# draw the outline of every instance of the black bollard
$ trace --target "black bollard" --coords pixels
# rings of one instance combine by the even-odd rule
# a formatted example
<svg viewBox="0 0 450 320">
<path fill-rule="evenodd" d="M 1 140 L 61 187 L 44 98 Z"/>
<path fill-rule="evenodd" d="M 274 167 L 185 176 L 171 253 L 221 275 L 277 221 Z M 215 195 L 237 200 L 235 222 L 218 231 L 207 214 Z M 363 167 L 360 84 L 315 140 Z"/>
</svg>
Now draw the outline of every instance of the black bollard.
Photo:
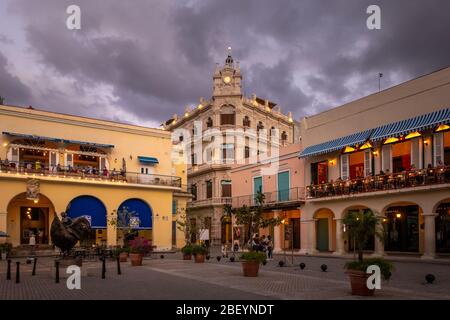
<svg viewBox="0 0 450 320">
<path fill-rule="evenodd" d="M 11 280 L 11 259 L 8 259 L 7 262 L 7 280 Z"/>
<path fill-rule="evenodd" d="M 34 258 L 33 264 L 32 275 L 33 276 L 37 275 L 36 274 L 36 268 L 37 258 Z"/>
<path fill-rule="evenodd" d="M 120 260 L 119 256 L 118 258 L 117 256 L 117 274 L 120 275 L 121 275 Z"/>
<path fill-rule="evenodd" d="M 105 279 L 106 267 L 106 260 L 104 256 L 102 258 L 102 279 Z"/>
<path fill-rule="evenodd" d="M 16 283 L 20 283 L 20 262 L 17 261 L 16 264 Z"/>
<path fill-rule="evenodd" d="M 55 261 L 56 275 L 55 283 L 59 283 L 59 266 L 60 262 L 57 260 Z"/>
<path fill-rule="evenodd" d="M 0 260 L 2 260 L 2 251 L 0 249 Z"/>
</svg>

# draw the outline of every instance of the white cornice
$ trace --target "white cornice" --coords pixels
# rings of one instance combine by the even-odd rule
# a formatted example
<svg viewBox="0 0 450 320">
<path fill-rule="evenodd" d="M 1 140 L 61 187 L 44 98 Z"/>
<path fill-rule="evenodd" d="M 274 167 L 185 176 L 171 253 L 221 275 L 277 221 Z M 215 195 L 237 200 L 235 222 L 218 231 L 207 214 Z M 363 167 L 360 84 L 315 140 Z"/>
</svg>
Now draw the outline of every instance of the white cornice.
<svg viewBox="0 0 450 320">
<path fill-rule="evenodd" d="M 5 109 L 0 106 L 0 115 L 5 115 L 10 116 L 58 123 L 71 125 L 111 131 L 115 131 L 139 135 L 157 137 L 168 139 L 170 139 L 170 133 L 162 130 L 135 126 L 131 125 L 108 122 L 101 120 L 86 118 L 80 118 L 80 120 L 68 119 L 76 116 L 65 116 L 58 114 L 61 117 L 52 116 L 50 112 L 38 110 L 39 113 L 49 113 L 47 114 L 40 114 L 23 110 L 15 110 Z M 81 119 L 85 119 L 87 121 L 82 121 Z M 126 126 L 131 127 L 135 128 L 127 128 Z"/>
</svg>

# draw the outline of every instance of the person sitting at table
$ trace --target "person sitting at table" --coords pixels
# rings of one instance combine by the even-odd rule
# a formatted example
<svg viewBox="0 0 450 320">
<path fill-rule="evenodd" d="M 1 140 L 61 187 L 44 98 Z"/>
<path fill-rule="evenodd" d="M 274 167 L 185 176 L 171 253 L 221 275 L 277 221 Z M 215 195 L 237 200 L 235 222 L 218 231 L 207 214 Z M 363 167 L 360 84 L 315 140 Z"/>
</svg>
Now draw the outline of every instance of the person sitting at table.
<svg viewBox="0 0 450 320">
<path fill-rule="evenodd" d="M 111 172 L 112 179 L 116 179 L 117 178 L 117 174 L 118 174 L 115 168 L 112 170 L 112 174 Z"/>
</svg>

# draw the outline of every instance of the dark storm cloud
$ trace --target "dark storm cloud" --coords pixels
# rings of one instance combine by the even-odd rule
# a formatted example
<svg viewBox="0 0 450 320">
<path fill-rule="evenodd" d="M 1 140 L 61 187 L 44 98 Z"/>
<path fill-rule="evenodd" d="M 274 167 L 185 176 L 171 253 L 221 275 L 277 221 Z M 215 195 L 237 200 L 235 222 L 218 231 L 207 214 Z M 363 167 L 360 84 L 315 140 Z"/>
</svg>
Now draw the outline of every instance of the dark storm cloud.
<svg viewBox="0 0 450 320">
<path fill-rule="evenodd" d="M 0 53 L 0 96 L 5 98 L 4 104 L 8 104 L 14 102 L 26 105 L 31 97 L 31 93 L 28 87 L 25 86 L 21 81 L 21 80 L 7 70 L 7 66 L 8 62 L 5 56 Z"/>
<path fill-rule="evenodd" d="M 88 90 L 100 85 L 110 89 L 113 98 L 106 98 L 106 102 L 142 120 L 154 120 L 160 122 L 183 110 L 184 106 L 197 102 L 200 96 L 209 97 L 211 93 L 211 77 L 215 62 L 223 63 L 227 46 L 232 45 L 234 58 L 241 61 L 246 95 L 253 93 L 278 103 L 284 112 L 292 110 L 296 117 L 320 111 L 371 93 L 378 90 L 377 74 L 382 71 L 384 88 L 445 66 L 450 65 L 450 21 L 448 17 L 450 2 L 446 0 L 425 1 L 421 0 L 378 1 L 369 0 L 303 1 L 240 0 L 222 1 L 135 1 L 128 3 L 121 1 L 77 1 L 82 10 L 82 30 L 74 32 L 65 29 L 65 9 L 72 1 L 19 1 L 10 2 L 10 14 L 25 21 L 25 38 L 39 65 L 56 77 L 70 76 L 74 81 L 73 91 L 78 97 L 50 87 L 42 87 L 39 94 L 19 96 L 13 93 L 12 98 L 64 112 L 89 114 L 89 110 L 101 110 L 103 101 L 80 101 L 79 96 L 91 94 Z M 371 4 L 379 4 L 382 10 L 382 30 L 371 31 L 366 28 L 366 7 Z M 120 120 L 113 112 L 103 115 L 108 118 Z M 14 57 L 8 57 L 14 64 Z"/>
</svg>

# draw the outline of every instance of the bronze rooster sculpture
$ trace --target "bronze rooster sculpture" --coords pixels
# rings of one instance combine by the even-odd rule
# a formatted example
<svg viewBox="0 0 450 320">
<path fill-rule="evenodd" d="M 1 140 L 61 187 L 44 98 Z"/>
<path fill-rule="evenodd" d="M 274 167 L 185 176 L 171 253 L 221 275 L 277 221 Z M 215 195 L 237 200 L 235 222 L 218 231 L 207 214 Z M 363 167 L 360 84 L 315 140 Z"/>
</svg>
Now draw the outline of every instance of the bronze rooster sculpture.
<svg viewBox="0 0 450 320">
<path fill-rule="evenodd" d="M 84 217 L 80 217 L 72 219 L 64 212 L 60 214 L 62 218 L 61 221 L 56 214 L 53 220 L 51 227 L 51 233 L 52 243 L 62 251 L 64 255 L 67 255 L 77 242 L 85 238 L 91 232 L 91 227 L 89 221 Z"/>
</svg>

